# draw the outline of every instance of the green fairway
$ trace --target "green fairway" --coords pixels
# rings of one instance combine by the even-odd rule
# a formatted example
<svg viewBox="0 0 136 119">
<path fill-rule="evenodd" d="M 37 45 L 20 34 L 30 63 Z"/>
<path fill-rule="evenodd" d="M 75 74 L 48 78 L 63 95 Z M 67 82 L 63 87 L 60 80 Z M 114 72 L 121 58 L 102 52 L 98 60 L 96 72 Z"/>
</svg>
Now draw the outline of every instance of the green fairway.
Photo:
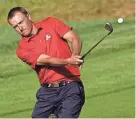
<svg viewBox="0 0 136 119">
<path fill-rule="evenodd" d="M 109 36 L 100 44 L 86 57 L 85 62 L 81 70 L 82 78 L 85 88 L 86 98 L 86 102 L 81 113 L 80 117 L 84 118 L 134 118 L 135 114 L 135 97 L 134 93 L 135 89 L 134 70 L 134 50 L 135 46 L 134 35 L 134 19 L 126 19 L 122 24 L 118 24 L 116 19 L 108 20 L 108 22 L 112 23 L 114 28 L 114 32 Z M 25 118 L 23 117 L 29 118 L 36 101 L 35 94 L 39 87 L 39 83 L 35 72 L 31 70 L 28 66 L 20 61 L 16 56 L 15 52 L 20 36 L 14 32 L 12 28 L 5 27 L 1 27 L 0 30 L 0 64 L 1 65 L 0 72 L 0 107 L 0 117 L 3 118 Z M 108 33 L 103 27 L 107 20 L 94 20 L 96 21 L 76 21 L 68 22 L 69 25 L 74 27 L 73 30 L 77 32 L 80 36 L 83 42 L 82 55 L 90 48 L 96 43 L 104 36 Z"/>
</svg>

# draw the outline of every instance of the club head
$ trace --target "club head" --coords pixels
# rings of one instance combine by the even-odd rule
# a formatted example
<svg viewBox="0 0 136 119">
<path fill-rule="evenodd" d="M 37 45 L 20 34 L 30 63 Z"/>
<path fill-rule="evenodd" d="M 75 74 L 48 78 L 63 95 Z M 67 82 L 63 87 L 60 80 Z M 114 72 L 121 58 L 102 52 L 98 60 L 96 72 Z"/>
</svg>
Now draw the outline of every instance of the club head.
<svg viewBox="0 0 136 119">
<path fill-rule="evenodd" d="M 113 32 L 113 28 L 111 23 L 106 23 L 104 26 L 106 30 L 110 31 L 108 34 L 108 35 Z"/>
</svg>

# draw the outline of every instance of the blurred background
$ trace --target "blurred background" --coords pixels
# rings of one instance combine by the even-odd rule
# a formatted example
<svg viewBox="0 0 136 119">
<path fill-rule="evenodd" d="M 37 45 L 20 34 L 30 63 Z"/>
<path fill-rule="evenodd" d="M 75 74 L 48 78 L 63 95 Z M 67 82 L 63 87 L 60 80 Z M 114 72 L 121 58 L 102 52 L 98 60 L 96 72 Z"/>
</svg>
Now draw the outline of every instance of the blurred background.
<svg viewBox="0 0 136 119">
<path fill-rule="evenodd" d="M 31 113 L 35 104 L 36 100 L 35 94 L 40 85 L 39 84 L 37 77 L 34 71 L 28 66 L 22 62 L 18 59 L 15 53 L 20 37 L 7 23 L 7 15 L 9 11 L 12 7 L 21 6 L 27 9 L 34 21 L 39 21 L 49 16 L 56 17 L 63 21 L 70 26 L 73 26 L 74 30 L 80 37 L 83 42 L 83 46 L 81 55 L 84 53 L 104 36 L 108 33 L 104 28 L 104 24 L 108 22 L 112 23 L 114 28 L 114 32 L 109 36 L 91 52 L 92 53 L 86 57 L 83 68 L 81 69 L 82 79 L 84 83 L 86 95 L 86 102 L 82 110 L 80 117 L 83 118 L 135 118 L 135 90 L 134 61 L 135 53 L 134 55 L 135 45 L 135 0 L 24 0 L 0 0 L 0 67 L 0 118 L 31 118 Z M 123 23 L 118 23 L 118 18 L 122 18 L 124 19 Z"/>
</svg>

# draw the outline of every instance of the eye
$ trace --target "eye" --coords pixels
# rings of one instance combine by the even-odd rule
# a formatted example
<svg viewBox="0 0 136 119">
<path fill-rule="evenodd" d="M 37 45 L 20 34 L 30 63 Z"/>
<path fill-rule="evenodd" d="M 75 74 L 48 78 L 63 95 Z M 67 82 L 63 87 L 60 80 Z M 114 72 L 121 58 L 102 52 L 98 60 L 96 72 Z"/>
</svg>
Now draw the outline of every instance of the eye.
<svg viewBox="0 0 136 119">
<path fill-rule="evenodd" d="M 17 28 L 17 25 L 16 25 L 12 27 L 15 28 L 13 29 Z"/>
<path fill-rule="evenodd" d="M 24 22 L 22 21 L 21 21 L 17 24 L 22 24 Z"/>
</svg>

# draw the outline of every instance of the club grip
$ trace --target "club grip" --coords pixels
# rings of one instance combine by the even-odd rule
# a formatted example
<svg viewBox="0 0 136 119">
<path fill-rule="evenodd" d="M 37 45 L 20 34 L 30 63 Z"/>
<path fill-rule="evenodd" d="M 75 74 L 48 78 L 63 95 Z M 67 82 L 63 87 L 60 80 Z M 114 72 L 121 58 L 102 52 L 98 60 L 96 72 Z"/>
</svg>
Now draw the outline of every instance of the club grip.
<svg viewBox="0 0 136 119">
<path fill-rule="evenodd" d="M 84 57 L 83 56 L 79 59 L 84 60 Z"/>
<path fill-rule="evenodd" d="M 84 59 L 86 56 L 90 51 L 86 53 L 79 59 L 85 60 Z"/>
<path fill-rule="evenodd" d="M 79 59 L 83 60 L 83 64 L 84 62 L 84 57 L 83 56 Z"/>
</svg>

